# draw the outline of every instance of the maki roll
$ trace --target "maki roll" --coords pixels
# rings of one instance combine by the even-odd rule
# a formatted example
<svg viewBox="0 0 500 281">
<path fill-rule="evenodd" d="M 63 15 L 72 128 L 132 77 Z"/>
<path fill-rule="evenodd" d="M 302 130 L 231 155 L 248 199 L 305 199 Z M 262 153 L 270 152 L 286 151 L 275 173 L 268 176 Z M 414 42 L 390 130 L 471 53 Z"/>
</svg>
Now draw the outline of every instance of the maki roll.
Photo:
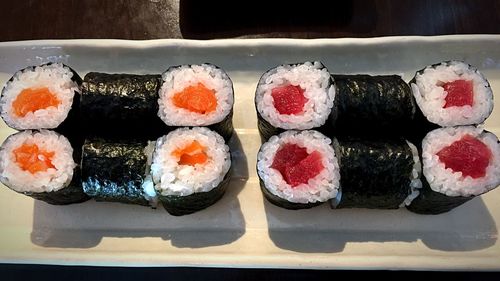
<svg viewBox="0 0 500 281">
<path fill-rule="evenodd" d="M 160 85 L 160 75 L 111 74 L 94 72 L 89 72 L 84 78 L 82 86 L 81 109 L 82 123 L 85 127 L 87 134 L 103 136 L 123 136 L 131 133 L 145 135 L 155 138 L 165 133 L 166 127 L 156 115 L 158 108 L 158 93 Z"/>
<path fill-rule="evenodd" d="M 459 61 L 449 61 L 429 66 L 417 72 L 410 84 L 414 96 L 423 116 L 430 122 L 442 126 L 470 125 L 482 123 L 491 113 L 493 109 L 493 94 L 489 83 L 486 79 L 477 69 L 470 65 Z"/>
<path fill-rule="evenodd" d="M 226 141 L 229 140 L 233 132 L 233 126 L 232 121 L 234 97 L 232 81 L 226 73 L 220 68 L 212 64 L 205 63 L 200 65 L 182 65 L 169 68 L 162 76 L 162 85 L 159 94 L 158 102 L 159 106 L 158 115 L 165 124 L 172 127 L 189 126 L 207 126 L 211 129 L 219 133 Z"/>
<path fill-rule="evenodd" d="M 98 201 L 120 202 L 124 203 L 155 206 L 155 199 L 156 195 L 150 183 L 150 178 L 149 174 L 153 144 L 144 140 L 122 140 L 118 141 L 114 140 L 98 138 L 91 138 L 85 140 L 83 147 L 82 164 L 82 183 L 84 192 Z"/>
<path fill-rule="evenodd" d="M 462 126 L 437 129 L 428 133 L 422 142 L 423 188 L 421 193 L 407 208 L 413 212 L 423 214 L 438 214 L 446 212 L 468 201 L 497 187 L 500 183 L 500 145 L 496 135 L 471 126 Z"/>
<path fill-rule="evenodd" d="M 231 162 L 229 147 L 225 143 L 223 138 L 215 132 L 203 127 L 196 127 L 192 128 L 180 128 L 157 140 L 152 160 L 151 173 L 154 185 L 160 201 L 166 210 L 171 214 L 176 216 L 187 215 L 211 206 L 222 197 L 229 183 Z"/>
<path fill-rule="evenodd" d="M 7 82 L 2 91 L 0 99 L 0 109 L 2 118 L 9 127 L 19 130 L 32 129 L 51 129 L 59 127 L 66 120 L 71 120 L 73 116 L 77 116 L 79 84 L 81 83 L 81 79 L 76 72 L 66 65 L 59 63 L 50 63 L 38 66 L 30 66 L 15 73 Z"/>
<path fill-rule="evenodd" d="M 401 134 L 414 119 L 416 109 L 416 105 L 409 86 L 400 76 L 396 75 L 379 76 L 361 75 L 333 75 L 336 88 L 338 104 L 338 118 L 332 118 L 335 135 L 370 135 L 385 136 L 396 133 Z"/>
<path fill-rule="evenodd" d="M 383 209 L 396 209 L 407 205 L 417 196 L 422 185 L 420 181 L 421 165 L 416 147 L 411 143 L 401 138 L 382 140 L 359 139 L 350 137 L 335 139 L 334 143 L 340 162 L 340 180 L 341 190 L 336 198 L 331 201 L 332 208 L 360 208 Z"/>
<path fill-rule="evenodd" d="M 273 204 L 288 209 L 302 209 L 314 207 L 336 197 L 340 183 L 339 164 L 331 140 L 319 132 L 311 130 L 304 131 L 287 131 L 272 137 L 260 147 L 257 158 L 257 168 L 261 189 L 266 199 Z"/>
<path fill-rule="evenodd" d="M 257 112 L 259 132 L 263 141 L 276 134 L 288 129 L 303 130 L 318 128 L 324 125 L 329 117 L 335 119 L 336 110 L 334 109 L 335 89 L 332 78 L 326 67 L 321 62 L 306 62 L 301 64 L 282 65 L 271 69 L 262 75 L 257 86 L 255 96 L 255 104 Z"/>
<path fill-rule="evenodd" d="M 63 136 L 55 132 L 46 130 L 35 131 L 27 130 L 15 134 L 8 137 L 2 145 L 0 149 L 0 181 L 6 186 L 15 191 L 52 204 L 60 205 L 83 202 L 90 198 L 83 192 L 81 184 L 78 164 L 80 159 L 73 149 L 69 141 Z"/>
</svg>

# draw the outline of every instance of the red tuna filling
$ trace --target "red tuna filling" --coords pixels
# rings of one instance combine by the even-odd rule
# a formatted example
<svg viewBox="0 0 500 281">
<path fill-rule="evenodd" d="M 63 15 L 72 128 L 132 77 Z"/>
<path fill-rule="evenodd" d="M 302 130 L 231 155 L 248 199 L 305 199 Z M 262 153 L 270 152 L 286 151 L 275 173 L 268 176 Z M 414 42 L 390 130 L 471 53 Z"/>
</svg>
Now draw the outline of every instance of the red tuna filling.
<svg viewBox="0 0 500 281">
<path fill-rule="evenodd" d="M 447 93 L 445 98 L 446 104 L 445 102 L 444 108 L 456 106 L 458 107 L 467 105 L 472 106 L 473 102 L 473 86 L 472 81 L 464 80 L 457 80 L 452 82 L 446 83 L 442 86 Z"/>
<path fill-rule="evenodd" d="M 304 95 L 304 90 L 300 86 L 286 85 L 288 86 L 283 86 L 272 89 L 271 95 L 273 98 L 274 106 L 279 113 L 284 115 L 299 114 L 303 112 L 304 105 L 308 100 Z"/>
<path fill-rule="evenodd" d="M 319 174 L 324 168 L 322 161 L 322 156 L 317 150 L 309 154 L 306 149 L 295 144 L 285 144 L 277 151 L 271 167 L 279 171 L 287 183 L 293 187 L 303 184 L 307 184 L 309 179 L 313 178 Z"/>
<path fill-rule="evenodd" d="M 462 172 L 463 177 L 469 176 L 475 179 L 485 177 L 487 165 L 488 166 L 492 156 L 491 150 L 482 142 L 476 138 L 470 135 L 464 135 L 460 140 L 456 141 L 449 146 L 444 148 L 436 154 L 438 155 L 440 161 L 445 164 L 445 168 L 450 168 L 455 172 Z"/>
</svg>

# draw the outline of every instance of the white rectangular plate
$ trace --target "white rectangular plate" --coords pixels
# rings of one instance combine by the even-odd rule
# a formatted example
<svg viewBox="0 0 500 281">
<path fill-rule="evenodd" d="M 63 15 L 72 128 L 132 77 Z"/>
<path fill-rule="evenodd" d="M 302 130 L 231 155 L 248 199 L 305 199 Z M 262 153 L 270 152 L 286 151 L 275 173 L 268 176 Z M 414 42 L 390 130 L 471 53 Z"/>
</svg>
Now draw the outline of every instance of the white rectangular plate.
<svg viewBox="0 0 500 281">
<path fill-rule="evenodd" d="M 415 215 L 404 209 L 391 211 L 358 209 L 332 211 L 326 204 L 309 210 L 291 211 L 278 208 L 264 200 L 259 189 L 255 168 L 257 151 L 260 145 L 253 100 L 255 87 L 261 74 L 275 65 L 319 59 L 334 73 L 401 74 L 407 82 L 416 71 L 429 64 L 452 59 L 464 60 L 478 67 L 489 78 L 497 104 L 485 127 L 500 136 L 500 36 L 444 36 L 439 37 L 390 37 L 386 38 L 298 40 L 278 39 L 196 41 L 176 40 L 133 41 L 105 40 L 33 41 L 0 43 L 0 82 L 4 83 L 15 71 L 26 66 L 51 61 L 62 61 L 74 68 L 82 77 L 90 71 L 137 73 L 160 73 L 171 65 L 211 62 L 226 70 L 234 82 L 235 96 L 234 121 L 238 137 L 232 140 L 234 172 L 230 187 L 223 199 L 210 208 L 189 216 L 173 217 L 163 210 L 116 203 L 99 203 L 91 201 L 69 206 L 51 206 L 16 193 L 2 186 L 0 190 L 0 262 L 19 263 L 141 266 L 206 266 L 294 268 L 435 269 L 479 270 L 500 269 L 500 245 L 498 238 L 500 219 L 500 189 L 474 199 L 449 213 L 435 216 Z M 13 132 L 2 123 L 0 127 L 0 142 Z"/>
</svg>

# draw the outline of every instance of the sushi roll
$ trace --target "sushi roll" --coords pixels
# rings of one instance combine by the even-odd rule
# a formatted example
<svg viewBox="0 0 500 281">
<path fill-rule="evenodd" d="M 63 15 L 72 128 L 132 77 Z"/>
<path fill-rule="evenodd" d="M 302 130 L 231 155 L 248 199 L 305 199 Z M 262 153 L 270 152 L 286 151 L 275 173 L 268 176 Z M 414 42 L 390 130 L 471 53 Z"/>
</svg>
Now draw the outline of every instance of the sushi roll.
<svg viewBox="0 0 500 281">
<path fill-rule="evenodd" d="M 52 129 L 60 127 L 63 122 L 67 123 L 77 117 L 79 95 L 81 79 L 76 72 L 66 65 L 59 63 L 51 63 L 38 66 L 30 66 L 24 69 L 17 71 L 8 81 L 3 88 L 0 99 L 0 109 L 2 118 L 9 127 L 19 130 L 32 129 Z"/>
<path fill-rule="evenodd" d="M 407 208 L 413 212 L 423 214 L 438 214 L 447 212 L 479 195 L 483 194 L 497 187 L 500 183 L 500 145 L 498 139 L 494 134 L 472 126 L 461 126 L 437 129 L 427 134 L 422 143 L 423 181 L 423 188 L 421 193 Z"/>
<path fill-rule="evenodd" d="M 472 125 L 482 123 L 491 113 L 493 109 L 493 94 L 488 81 L 475 67 L 460 61 L 448 61 L 429 66 L 417 72 L 410 84 L 414 96 L 422 115 L 430 122 L 442 126 Z"/>
<path fill-rule="evenodd" d="M 159 200 L 169 213 L 176 216 L 187 215 L 211 206 L 223 196 L 230 180 L 231 157 L 229 148 L 225 143 L 223 138 L 215 132 L 203 127 L 196 127 L 192 128 L 180 128 L 157 140 L 152 160 L 151 173 L 155 189 L 158 195 Z"/>
<path fill-rule="evenodd" d="M 89 199 L 82 189 L 78 165 L 80 158 L 74 151 L 68 139 L 56 132 L 45 130 L 36 131 L 26 130 L 10 136 L 5 140 L 0 149 L 0 181 L 6 186 L 15 191 L 46 202 L 51 204 L 60 205 L 83 202 Z"/>
<path fill-rule="evenodd" d="M 161 77 L 156 75 L 115 74 L 91 72 L 84 76 L 82 87 L 81 104 L 81 115 L 83 124 L 87 135 L 108 136 L 125 136 L 130 135 L 132 131 L 134 135 L 140 134 L 149 136 L 153 139 L 164 134 L 167 128 L 156 115 L 158 108 L 158 93 L 161 83 Z"/>
<path fill-rule="evenodd" d="M 416 110 L 416 104 L 411 92 L 409 85 L 398 75 L 375 76 L 367 75 L 332 75 L 335 82 L 338 104 L 338 118 L 334 119 L 332 117 L 335 135 L 359 135 L 384 136 L 397 134 L 401 135 L 411 122 L 413 122 Z"/>
<path fill-rule="evenodd" d="M 332 208 L 359 208 L 382 209 L 395 209 L 406 206 L 417 196 L 422 185 L 420 180 L 421 164 L 416 146 L 402 138 L 398 138 L 383 140 L 374 140 L 346 137 L 344 138 L 334 139 L 334 146 L 338 154 L 340 165 L 340 180 L 341 190 L 336 198 L 331 201 Z"/>
<path fill-rule="evenodd" d="M 321 62 L 306 62 L 298 64 L 282 65 L 271 69 L 262 75 L 257 86 L 255 96 L 255 104 L 257 112 L 259 132 L 263 141 L 276 134 L 288 129 L 299 130 L 318 129 L 326 123 L 329 118 L 335 119 L 336 110 L 334 109 L 335 91 L 334 83 L 328 70 Z"/>
<path fill-rule="evenodd" d="M 149 173 L 150 169 L 153 144 L 145 140 L 121 140 L 97 138 L 90 138 L 85 140 L 83 147 L 82 164 L 82 183 L 84 192 L 98 201 L 117 202 L 147 206 L 151 205 L 155 208 L 156 198 L 156 194 L 152 188 Z"/>
<path fill-rule="evenodd" d="M 340 183 L 339 162 L 333 149 L 331 140 L 319 132 L 312 130 L 304 131 L 287 131 L 272 137 L 260 147 L 257 158 L 257 168 L 261 189 L 266 199 L 273 204 L 288 209 L 302 209 L 314 207 L 336 197 Z"/>
<path fill-rule="evenodd" d="M 220 134 L 228 142 L 233 132 L 233 127 L 232 120 L 234 99 L 233 86 L 232 82 L 228 75 L 220 68 L 212 64 L 205 63 L 200 65 L 182 65 L 169 68 L 162 76 L 162 85 L 159 94 L 158 102 L 159 106 L 158 115 L 165 124 L 170 127 L 193 126 L 206 126 Z"/>
</svg>

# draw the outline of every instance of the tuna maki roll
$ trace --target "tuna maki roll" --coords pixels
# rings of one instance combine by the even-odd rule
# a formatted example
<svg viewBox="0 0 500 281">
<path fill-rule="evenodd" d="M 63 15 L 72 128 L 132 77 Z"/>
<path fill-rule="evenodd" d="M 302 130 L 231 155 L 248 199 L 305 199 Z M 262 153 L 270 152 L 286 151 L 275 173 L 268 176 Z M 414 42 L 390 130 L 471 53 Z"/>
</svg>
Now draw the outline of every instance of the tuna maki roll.
<svg viewBox="0 0 500 281">
<path fill-rule="evenodd" d="M 407 205 L 417 196 L 422 185 L 420 181 L 421 165 L 417 149 L 413 144 L 401 138 L 381 140 L 373 140 L 348 137 L 333 140 L 340 162 L 340 181 L 341 189 L 335 199 L 331 201 L 332 208 L 360 208 L 383 209 L 396 209 Z"/>
<path fill-rule="evenodd" d="M 98 201 L 118 202 L 148 206 L 149 205 L 155 206 L 156 198 L 154 190 L 151 188 L 149 172 L 153 145 L 152 143 L 144 140 L 114 140 L 98 138 L 90 138 L 85 140 L 83 147 L 82 164 L 82 183 L 84 192 Z"/>
<path fill-rule="evenodd" d="M 429 122 L 442 126 L 470 125 L 482 123 L 491 113 L 493 109 L 493 96 L 491 88 L 486 78 L 477 69 L 470 65 L 459 61 L 449 61 L 429 66 L 418 72 L 410 83 L 413 94 L 422 113 Z"/>
<path fill-rule="evenodd" d="M 196 127 L 192 128 L 180 128 L 157 140 L 152 160 L 151 173 L 154 185 L 160 201 L 166 210 L 171 214 L 177 216 L 190 214 L 211 206 L 223 196 L 230 180 L 231 161 L 229 148 L 225 143 L 223 138 L 215 132 L 203 127 Z"/>
<path fill-rule="evenodd" d="M 496 136 L 489 132 L 470 126 L 453 127 L 437 129 L 427 134 L 422 143 L 423 181 L 424 187 L 421 193 L 407 208 L 413 212 L 423 214 L 438 214 L 446 212 L 468 201 L 497 187 L 500 183 L 500 145 Z"/>
<path fill-rule="evenodd" d="M 6 84 L 3 89 L 0 99 L 0 109 L 2 118 L 9 127 L 19 130 L 32 129 L 53 129 L 59 127 L 65 121 L 77 116 L 79 85 L 82 79 L 70 68 L 60 63 L 50 63 L 38 66 L 30 66 L 15 73 Z"/>
<path fill-rule="evenodd" d="M 233 132 L 233 127 L 232 120 L 234 97 L 232 81 L 226 73 L 220 68 L 212 64 L 205 63 L 200 65 L 182 65 L 169 68 L 162 76 L 162 85 L 159 94 L 158 102 L 159 106 L 158 115 L 165 124 L 171 127 L 192 126 L 207 126 L 224 137 L 226 141 L 229 140 Z"/>
<path fill-rule="evenodd" d="M 82 189 L 78 165 L 80 158 L 74 151 L 69 141 L 63 136 L 55 132 L 46 130 L 35 131 L 27 130 L 15 134 L 8 137 L 2 145 L 0 149 L 0 181 L 6 186 L 15 191 L 52 204 L 60 205 L 83 202 L 89 199 Z"/>
<path fill-rule="evenodd" d="M 271 69 L 262 75 L 257 86 L 255 97 L 255 104 L 257 112 L 259 132 L 263 141 L 266 141 L 270 137 L 283 131 L 291 129 L 298 130 L 305 130 L 319 128 L 326 123 L 329 117 L 335 119 L 336 110 L 334 109 L 335 89 L 332 78 L 326 67 L 321 62 L 307 62 L 299 64 L 283 65 Z"/>
<path fill-rule="evenodd" d="M 261 189 L 266 199 L 275 205 L 289 209 L 301 209 L 314 207 L 336 197 L 339 187 L 340 174 L 338 161 L 330 139 L 316 131 L 309 130 L 305 131 L 287 131 L 272 137 L 260 147 L 257 158 L 257 168 Z"/>
<path fill-rule="evenodd" d="M 88 135 L 108 136 L 122 136 L 129 137 L 132 131 L 134 135 L 140 134 L 149 136 L 154 139 L 164 134 L 167 128 L 156 115 L 158 108 L 158 93 L 160 86 L 160 75 L 114 74 L 91 72 L 85 75 L 82 86 L 81 107 L 82 122 Z"/>
</svg>

